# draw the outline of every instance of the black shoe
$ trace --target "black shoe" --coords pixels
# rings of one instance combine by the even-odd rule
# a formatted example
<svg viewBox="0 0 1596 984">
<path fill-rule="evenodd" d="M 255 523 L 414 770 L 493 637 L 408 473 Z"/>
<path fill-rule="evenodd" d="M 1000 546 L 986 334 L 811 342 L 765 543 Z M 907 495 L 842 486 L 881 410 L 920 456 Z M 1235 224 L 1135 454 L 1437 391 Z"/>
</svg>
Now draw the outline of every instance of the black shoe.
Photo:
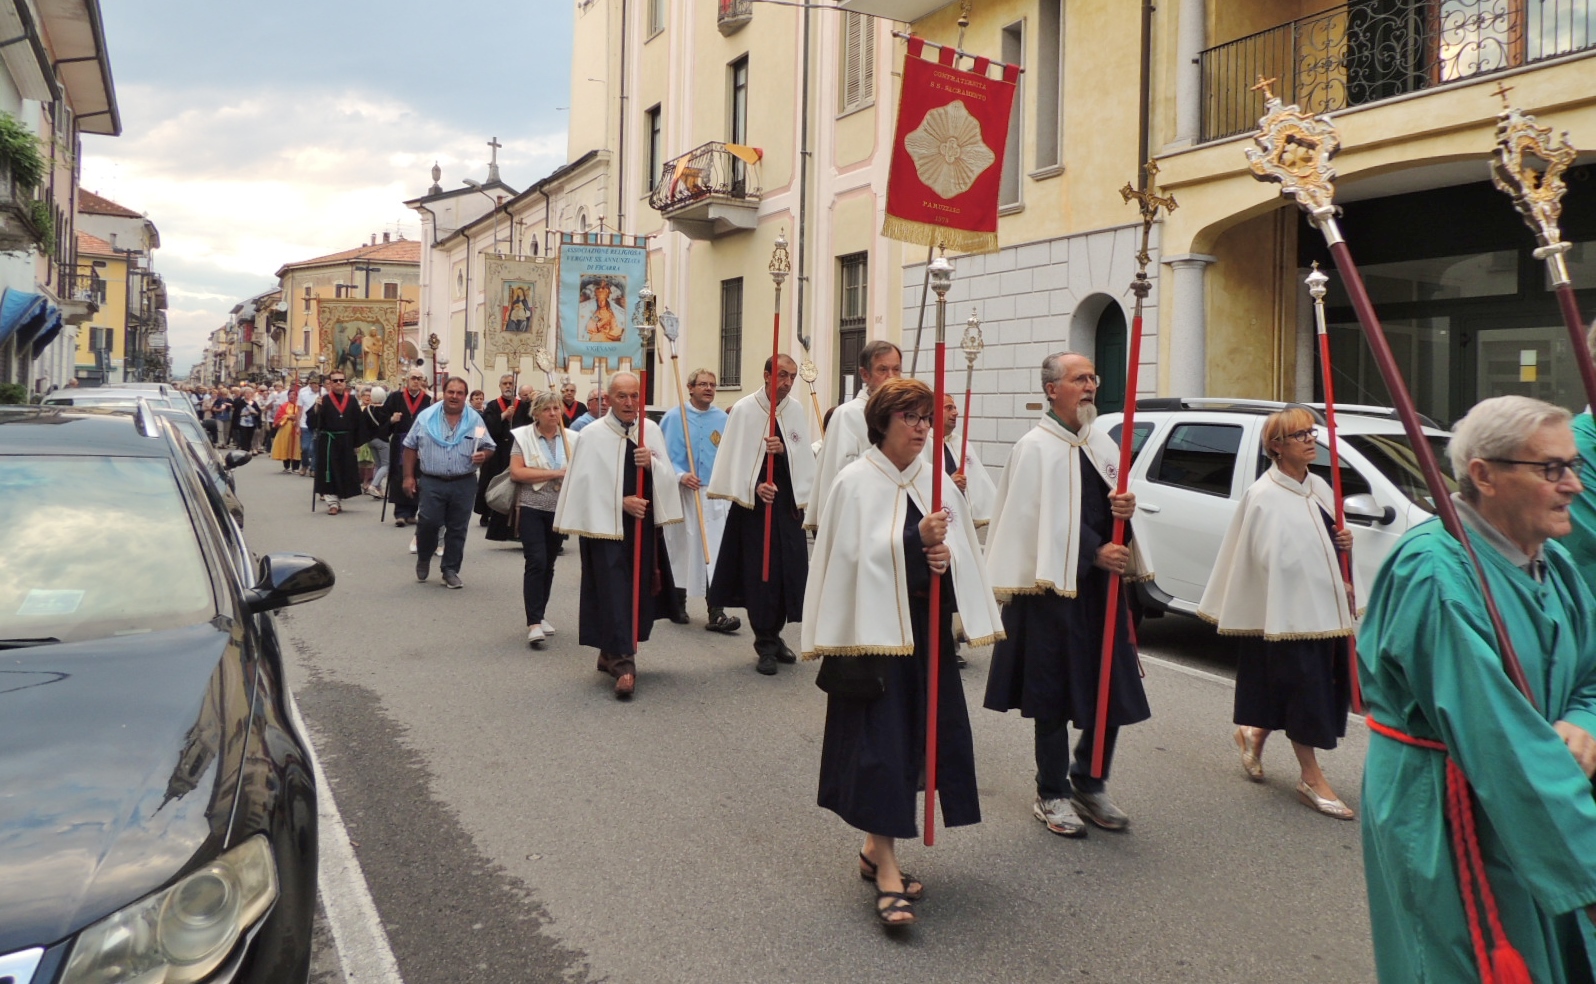
<svg viewBox="0 0 1596 984">
<path fill-rule="evenodd" d="M 798 658 L 796 654 L 783 642 L 774 655 L 776 661 L 786 664 L 793 664 L 797 662 Z"/>
<path fill-rule="evenodd" d="M 428 558 L 417 560 L 416 571 L 417 580 L 421 582 L 427 581 L 430 573 L 430 554 Z"/>
<path fill-rule="evenodd" d="M 769 652 L 757 653 L 756 671 L 763 675 L 774 675 L 778 672 L 777 665 L 777 658 L 776 654 Z"/>
<path fill-rule="evenodd" d="M 463 588 L 463 582 L 455 572 L 449 571 L 443 571 L 442 578 L 445 587 L 452 589 L 459 589 Z"/>
</svg>

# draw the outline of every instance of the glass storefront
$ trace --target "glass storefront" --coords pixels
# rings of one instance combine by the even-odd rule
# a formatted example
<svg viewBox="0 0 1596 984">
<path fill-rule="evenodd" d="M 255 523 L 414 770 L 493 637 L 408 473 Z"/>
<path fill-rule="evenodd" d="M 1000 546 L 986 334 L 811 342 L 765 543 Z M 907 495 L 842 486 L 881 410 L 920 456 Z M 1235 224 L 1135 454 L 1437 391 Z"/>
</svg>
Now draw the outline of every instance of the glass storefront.
<svg viewBox="0 0 1596 984">
<path fill-rule="evenodd" d="M 1447 427 L 1481 399 L 1518 393 L 1578 410 L 1587 404 L 1569 338 L 1542 262 L 1532 256 L 1534 241 L 1505 196 L 1485 183 L 1348 204 L 1343 226 L 1400 368 L 1421 412 Z M 1389 406 L 1392 402 L 1317 231 L 1303 229 L 1299 235 L 1300 279 L 1315 258 L 1332 279 L 1326 301 L 1337 402 Z M 1571 168 L 1562 221 L 1565 237 L 1576 243 L 1567 256 L 1580 307 L 1588 319 L 1596 314 L 1596 168 Z M 1315 364 L 1315 397 L 1323 396 Z"/>
</svg>

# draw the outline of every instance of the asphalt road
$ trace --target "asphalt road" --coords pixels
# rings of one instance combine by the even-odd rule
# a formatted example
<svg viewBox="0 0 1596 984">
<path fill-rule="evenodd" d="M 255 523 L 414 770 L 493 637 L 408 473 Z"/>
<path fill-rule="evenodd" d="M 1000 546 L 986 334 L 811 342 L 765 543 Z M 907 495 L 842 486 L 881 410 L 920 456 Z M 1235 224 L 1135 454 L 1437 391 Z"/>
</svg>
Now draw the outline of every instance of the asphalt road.
<svg viewBox="0 0 1596 984">
<path fill-rule="evenodd" d="M 706 634 L 699 600 L 691 627 L 660 623 L 641 656 L 637 699 L 620 704 L 575 636 L 579 565 L 574 542 L 560 560 L 550 618 L 561 631 L 541 653 L 525 646 L 518 547 L 487 543 L 473 527 L 458 592 L 415 582 L 408 530 L 378 524 L 379 502 L 362 500 L 337 517 L 310 511 L 310 483 L 260 459 L 237 473 L 255 551 L 310 551 L 331 563 L 340 581 L 330 598 L 283 613 L 292 683 L 404 982 L 740 982 L 1058 980 L 1133 982 L 1353 982 L 1374 980 L 1357 825 L 1318 817 L 1294 799 L 1295 764 L 1283 739 L 1270 744 L 1263 785 L 1245 781 L 1230 739 L 1230 689 L 1224 645 L 1202 626 L 1174 618 L 1146 622 L 1142 639 L 1153 720 L 1123 732 L 1110 790 L 1134 819 L 1128 832 L 1066 841 L 1031 819 L 1033 751 L 1028 721 L 978 709 L 989 653 L 976 650 L 963 677 L 974 729 L 984 822 L 938 833 L 936 848 L 903 843 L 899 856 L 929 887 L 915 928 L 887 933 L 871 917 L 872 894 L 855 873 L 860 834 L 814 804 L 824 696 L 812 686 L 816 663 L 784 668 L 772 679 L 754 673 L 750 637 Z M 1339 793 L 1356 809 L 1366 735 L 1355 721 L 1342 748 L 1321 758 Z M 324 935 L 315 980 L 361 982 L 385 979 Z"/>
</svg>

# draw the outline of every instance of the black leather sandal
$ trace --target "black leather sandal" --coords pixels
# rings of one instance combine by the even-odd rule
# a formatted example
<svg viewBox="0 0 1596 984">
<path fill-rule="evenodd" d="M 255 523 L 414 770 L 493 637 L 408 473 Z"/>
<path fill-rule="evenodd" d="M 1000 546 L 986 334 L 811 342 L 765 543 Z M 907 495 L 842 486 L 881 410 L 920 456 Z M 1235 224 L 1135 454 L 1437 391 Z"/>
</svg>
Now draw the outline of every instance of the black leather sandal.
<svg viewBox="0 0 1596 984">
<path fill-rule="evenodd" d="M 899 927 L 913 924 L 917 920 L 913 911 L 913 899 L 904 893 L 898 892 L 878 891 L 876 903 L 876 917 L 883 925 L 889 927 Z M 906 912 L 907 918 L 891 918 L 895 916 Z M 889 900 L 887 905 L 881 905 L 883 900 Z"/>
<path fill-rule="evenodd" d="M 900 871 L 900 875 L 904 884 L 904 895 L 911 901 L 918 901 L 923 897 L 925 885 L 907 871 Z M 862 851 L 859 856 L 861 864 L 860 873 L 861 879 L 871 883 L 877 883 L 876 873 L 878 866 L 870 860 Z"/>
</svg>

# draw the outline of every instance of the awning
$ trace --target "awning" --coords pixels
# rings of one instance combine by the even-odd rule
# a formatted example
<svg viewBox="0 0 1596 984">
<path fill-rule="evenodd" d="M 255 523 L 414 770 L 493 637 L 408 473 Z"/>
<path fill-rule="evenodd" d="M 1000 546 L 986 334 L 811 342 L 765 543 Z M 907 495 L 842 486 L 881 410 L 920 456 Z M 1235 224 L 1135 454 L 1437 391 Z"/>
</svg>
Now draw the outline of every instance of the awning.
<svg viewBox="0 0 1596 984">
<path fill-rule="evenodd" d="M 59 309 L 54 305 L 48 305 L 48 313 L 43 323 L 43 328 L 35 335 L 32 345 L 32 356 L 36 359 L 41 357 L 45 349 L 55 340 L 62 330 L 64 319 Z"/>
<path fill-rule="evenodd" d="M 950 0 L 843 0 L 837 5 L 839 9 L 911 24 L 949 5 Z"/>
<path fill-rule="evenodd" d="M 37 293 L 22 291 L 7 287 L 0 297 L 0 345 L 3 345 L 18 328 L 34 319 L 47 303 L 43 296 Z"/>
</svg>

